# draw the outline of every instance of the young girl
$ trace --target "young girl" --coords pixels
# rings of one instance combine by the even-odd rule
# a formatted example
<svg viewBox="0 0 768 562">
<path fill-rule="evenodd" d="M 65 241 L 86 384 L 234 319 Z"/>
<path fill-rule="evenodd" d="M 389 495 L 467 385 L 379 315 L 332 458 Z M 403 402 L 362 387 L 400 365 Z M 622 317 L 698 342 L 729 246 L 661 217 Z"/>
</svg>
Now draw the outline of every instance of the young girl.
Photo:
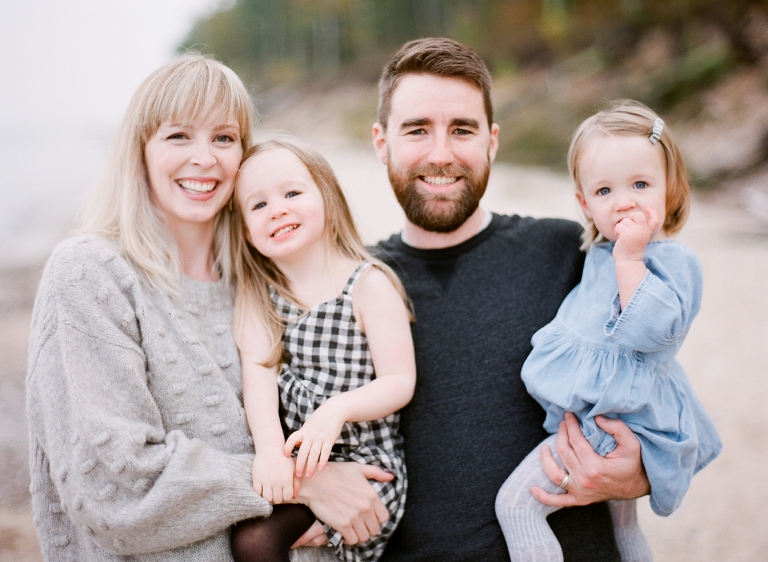
<svg viewBox="0 0 768 562">
<path fill-rule="evenodd" d="M 651 486 L 651 506 L 656 513 L 667 516 L 679 506 L 693 475 L 716 457 L 722 448 L 714 427 L 674 357 L 700 307 L 702 276 L 700 264 L 689 248 L 668 238 L 686 222 L 689 204 L 689 186 L 680 153 L 663 121 L 643 104 L 623 100 L 583 122 L 574 135 L 569 151 L 569 167 L 576 186 L 576 195 L 586 218 L 585 247 L 588 251 L 580 284 L 564 300 L 554 320 L 532 336 L 533 350 L 523 367 L 522 376 L 529 392 L 546 410 L 545 430 L 555 434 L 565 412 L 575 412 L 585 436 L 598 454 L 609 455 L 617 442 L 594 422 L 597 414 L 621 419 L 631 428 L 641 443 L 642 458 Z M 557 509 L 540 504 L 528 491 L 536 485 L 552 493 L 566 491 L 570 477 L 566 471 L 559 488 L 542 472 L 539 448 L 555 445 L 553 435 L 527 456 L 499 490 L 495 507 L 513 560 L 539 561 L 562 560 L 562 550 L 544 518 Z M 652 554 L 636 522 L 635 501 L 609 502 L 617 543 L 623 561 L 652 560 Z"/>
<path fill-rule="evenodd" d="M 242 217 L 234 266 L 238 280 L 235 328 L 242 359 L 244 403 L 256 450 L 252 473 L 254 490 L 275 505 L 294 499 L 299 480 L 323 469 L 328 461 L 351 461 L 377 465 L 395 475 L 391 482 L 373 484 L 390 513 L 379 534 L 354 546 L 342 543 L 342 535 L 325 525 L 328 541 L 343 561 L 377 560 L 404 512 L 406 477 L 397 411 L 411 400 L 415 382 L 415 362 L 410 330 L 410 316 L 402 286 L 389 268 L 369 255 L 357 234 L 342 191 L 328 163 L 316 152 L 288 140 L 274 140 L 256 145 L 243 156 L 234 199 Z M 237 560 L 288 560 L 288 548 L 316 519 L 303 505 L 276 505 L 271 517 L 233 534 L 233 553 Z M 286 441 L 280 421 L 290 434 Z"/>
</svg>

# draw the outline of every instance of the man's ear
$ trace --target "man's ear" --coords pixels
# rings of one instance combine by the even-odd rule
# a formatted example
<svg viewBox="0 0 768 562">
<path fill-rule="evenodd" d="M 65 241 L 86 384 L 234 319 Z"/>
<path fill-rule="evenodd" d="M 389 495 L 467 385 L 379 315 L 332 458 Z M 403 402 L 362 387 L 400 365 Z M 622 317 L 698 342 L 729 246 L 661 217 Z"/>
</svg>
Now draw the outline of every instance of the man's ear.
<svg viewBox="0 0 768 562">
<path fill-rule="evenodd" d="M 489 154 L 489 161 L 493 162 L 495 158 L 499 145 L 498 137 L 499 135 L 499 124 L 493 123 L 490 129 Z"/>
<path fill-rule="evenodd" d="M 575 195 L 584 213 L 587 218 L 592 219 L 591 214 L 587 206 L 587 204 L 583 194 L 581 191 L 576 191 Z"/>
<path fill-rule="evenodd" d="M 387 165 L 388 163 L 388 153 L 386 143 L 386 133 L 383 126 L 377 122 L 373 124 L 372 131 L 372 138 L 374 150 L 382 164 Z"/>
</svg>

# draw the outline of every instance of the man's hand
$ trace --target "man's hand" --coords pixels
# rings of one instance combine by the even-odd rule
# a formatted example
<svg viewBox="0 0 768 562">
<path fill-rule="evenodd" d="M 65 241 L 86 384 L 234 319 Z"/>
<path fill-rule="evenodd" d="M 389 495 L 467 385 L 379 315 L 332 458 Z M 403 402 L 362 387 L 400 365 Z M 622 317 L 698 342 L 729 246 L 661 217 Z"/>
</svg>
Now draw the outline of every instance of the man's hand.
<svg viewBox="0 0 768 562">
<path fill-rule="evenodd" d="M 597 425 L 613 436 L 617 443 L 616 448 L 604 457 L 597 455 L 583 435 L 576 417 L 571 413 L 567 413 L 557 432 L 557 452 L 570 477 L 566 487 L 566 493 L 551 494 L 536 486 L 530 491 L 542 504 L 558 507 L 581 505 L 615 499 L 632 499 L 648 494 L 650 487 L 641 459 L 639 441 L 624 422 L 599 416 L 594 417 Z M 566 474 L 554 459 L 549 447 L 541 447 L 542 468 L 553 483 L 560 485 Z"/>
<path fill-rule="evenodd" d="M 290 548 L 293 549 L 305 546 L 322 546 L 327 544 L 327 537 L 324 529 L 321 523 L 316 520 L 310 527 Z"/>
<path fill-rule="evenodd" d="M 302 478 L 296 501 L 308 506 L 319 520 L 340 532 L 346 544 L 356 544 L 364 541 L 380 532 L 380 525 L 389 519 L 388 511 L 368 479 L 384 482 L 391 481 L 395 476 L 378 467 L 354 462 L 330 462 L 322 472 L 318 472 L 311 478 Z M 314 526 L 298 540 L 294 546 L 317 543 L 311 541 L 318 536 L 312 533 Z"/>
</svg>

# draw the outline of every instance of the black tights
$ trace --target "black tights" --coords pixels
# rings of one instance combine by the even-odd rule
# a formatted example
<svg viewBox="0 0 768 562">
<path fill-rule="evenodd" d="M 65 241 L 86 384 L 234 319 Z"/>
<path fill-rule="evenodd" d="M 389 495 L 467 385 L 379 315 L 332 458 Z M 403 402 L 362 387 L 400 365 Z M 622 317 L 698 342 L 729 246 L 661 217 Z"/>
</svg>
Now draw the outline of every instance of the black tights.
<svg viewBox="0 0 768 562">
<path fill-rule="evenodd" d="M 315 516 L 309 508 L 303 505 L 295 504 L 280 504 L 273 507 L 272 515 L 267 518 L 260 518 L 241 521 L 234 526 L 231 535 L 231 550 L 235 562 L 289 562 L 289 556 L 290 546 L 315 522 Z"/>
</svg>

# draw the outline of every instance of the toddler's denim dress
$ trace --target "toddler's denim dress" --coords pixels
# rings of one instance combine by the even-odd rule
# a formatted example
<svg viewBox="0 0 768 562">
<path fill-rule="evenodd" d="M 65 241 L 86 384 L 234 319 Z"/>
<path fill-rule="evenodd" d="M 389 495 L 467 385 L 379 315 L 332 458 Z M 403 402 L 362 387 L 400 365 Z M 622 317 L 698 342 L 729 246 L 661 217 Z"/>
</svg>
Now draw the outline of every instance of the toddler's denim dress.
<svg viewBox="0 0 768 562">
<path fill-rule="evenodd" d="M 522 377 L 529 392 L 546 410 L 545 430 L 555 433 L 566 411 L 575 412 L 586 437 L 598 454 L 605 455 L 616 447 L 615 440 L 596 425 L 594 415 L 623 419 L 640 440 L 643 461 L 651 486 L 651 506 L 658 515 L 668 515 L 679 506 L 694 474 L 719 454 L 721 446 L 717 432 L 675 357 L 700 306 L 702 290 L 702 270 L 697 258 L 688 247 L 671 239 L 648 244 L 643 258 L 648 270 L 625 309 L 621 311 L 611 242 L 593 245 L 587 254 L 581 283 L 566 297 L 553 321 L 534 334 L 532 341 L 534 349 L 522 368 Z"/>
</svg>

